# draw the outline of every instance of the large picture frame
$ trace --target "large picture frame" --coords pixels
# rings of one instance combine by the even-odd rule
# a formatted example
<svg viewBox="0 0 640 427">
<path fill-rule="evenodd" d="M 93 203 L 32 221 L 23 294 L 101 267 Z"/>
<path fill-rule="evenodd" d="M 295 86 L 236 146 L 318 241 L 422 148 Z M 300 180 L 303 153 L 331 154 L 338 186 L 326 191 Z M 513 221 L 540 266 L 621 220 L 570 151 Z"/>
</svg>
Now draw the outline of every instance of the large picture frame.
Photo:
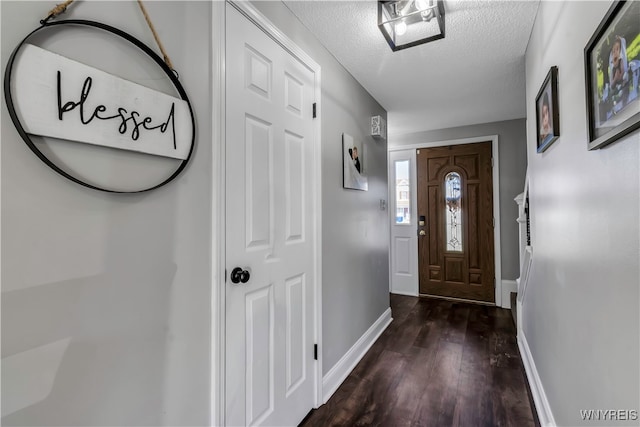
<svg viewBox="0 0 640 427">
<path fill-rule="evenodd" d="M 536 124 L 537 152 L 540 153 L 545 151 L 560 135 L 558 99 L 558 66 L 553 66 L 549 71 L 536 97 Z"/>
<path fill-rule="evenodd" d="M 586 98 L 588 129 L 588 150 L 599 149 L 627 135 L 640 127 L 640 95 L 639 91 L 640 61 L 640 1 L 615 1 L 608 11 L 584 49 Z"/>
<path fill-rule="evenodd" d="M 343 187 L 347 189 L 351 189 L 364 191 L 368 191 L 368 180 L 365 175 L 363 154 L 364 147 L 361 141 L 356 140 L 349 134 L 343 133 L 342 138 L 343 145 L 342 149 L 343 157 Z"/>
</svg>

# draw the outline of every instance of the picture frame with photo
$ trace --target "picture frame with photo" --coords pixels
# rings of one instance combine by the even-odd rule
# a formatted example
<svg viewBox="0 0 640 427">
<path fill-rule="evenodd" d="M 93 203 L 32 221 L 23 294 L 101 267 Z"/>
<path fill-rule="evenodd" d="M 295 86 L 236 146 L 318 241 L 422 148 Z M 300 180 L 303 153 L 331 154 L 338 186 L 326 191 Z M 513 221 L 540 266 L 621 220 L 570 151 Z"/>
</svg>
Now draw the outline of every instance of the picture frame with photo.
<svg viewBox="0 0 640 427">
<path fill-rule="evenodd" d="M 364 191 L 368 191 L 368 180 L 365 175 L 363 145 L 361 141 L 357 141 L 349 134 L 343 133 L 342 137 L 343 153 L 343 188 L 359 190 Z"/>
<path fill-rule="evenodd" d="M 542 153 L 554 142 L 559 138 L 560 134 L 558 99 L 558 66 L 552 66 L 547 75 L 536 97 L 536 130 L 537 152 Z"/>
<path fill-rule="evenodd" d="M 640 1 L 617 1 L 613 3 L 586 46 L 584 50 L 585 71 L 586 77 L 585 81 L 588 131 L 588 149 L 592 150 L 601 148 L 627 135 L 640 127 L 640 18 Z"/>
</svg>

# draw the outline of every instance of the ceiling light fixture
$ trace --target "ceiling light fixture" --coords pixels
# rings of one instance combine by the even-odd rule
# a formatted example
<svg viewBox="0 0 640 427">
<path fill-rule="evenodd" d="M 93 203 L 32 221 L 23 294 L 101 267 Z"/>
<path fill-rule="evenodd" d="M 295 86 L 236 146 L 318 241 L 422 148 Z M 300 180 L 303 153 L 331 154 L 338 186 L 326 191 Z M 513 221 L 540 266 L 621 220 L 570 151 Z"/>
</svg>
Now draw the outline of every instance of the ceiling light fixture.
<svg viewBox="0 0 640 427">
<path fill-rule="evenodd" d="M 393 51 L 397 51 L 443 38 L 445 37 L 445 14 L 443 0 L 378 0 L 378 26 Z"/>
</svg>

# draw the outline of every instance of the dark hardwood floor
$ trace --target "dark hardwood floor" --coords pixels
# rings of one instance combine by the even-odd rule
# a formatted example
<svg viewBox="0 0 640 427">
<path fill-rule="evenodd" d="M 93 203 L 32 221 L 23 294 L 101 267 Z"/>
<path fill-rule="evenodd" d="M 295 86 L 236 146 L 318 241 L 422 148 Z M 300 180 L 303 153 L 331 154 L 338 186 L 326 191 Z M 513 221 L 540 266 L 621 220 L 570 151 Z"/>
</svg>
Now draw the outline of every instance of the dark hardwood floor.
<svg viewBox="0 0 640 427">
<path fill-rule="evenodd" d="M 508 426 L 520 427 L 539 425 L 533 413 L 527 389 L 526 381 L 516 342 L 515 329 L 509 310 L 481 305 L 426 298 L 409 297 L 391 294 L 391 306 L 394 320 L 327 403 L 310 414 L 301 425 L 306 426 Z"/>
</svg>

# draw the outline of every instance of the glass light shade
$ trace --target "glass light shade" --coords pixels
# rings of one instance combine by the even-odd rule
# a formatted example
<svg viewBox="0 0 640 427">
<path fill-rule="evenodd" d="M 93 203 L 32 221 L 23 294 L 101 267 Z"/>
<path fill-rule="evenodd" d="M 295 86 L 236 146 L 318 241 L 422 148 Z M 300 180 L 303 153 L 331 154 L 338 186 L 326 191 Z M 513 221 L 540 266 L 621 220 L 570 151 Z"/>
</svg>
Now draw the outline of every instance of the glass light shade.
<svg viewBox="0 0 640 427">
<path fill-rule="evenodd" d="M 430 4 L 428 0 L 415 0 L 415 5 L 418 10 L 422 10 L 424 11 L 428 6 L 429 8 Z"/>
<path fill-rule="evenodd" d="M 407 26 L 405 22 L 403 21 L 399 21 L 395 26 L 395 33 L 399 36 L 401 36 L 405 34 L 407 30 Z"/>
<path fill-rule="evenodd" d="M 443 0 L 396 0 L 392 1 L 378 0 L 378 26 L 393 52 L 440 39 L 445 38 L 444 4 Z M 406 27 L 406 31 L 401 31 Z"/>
</svg>

